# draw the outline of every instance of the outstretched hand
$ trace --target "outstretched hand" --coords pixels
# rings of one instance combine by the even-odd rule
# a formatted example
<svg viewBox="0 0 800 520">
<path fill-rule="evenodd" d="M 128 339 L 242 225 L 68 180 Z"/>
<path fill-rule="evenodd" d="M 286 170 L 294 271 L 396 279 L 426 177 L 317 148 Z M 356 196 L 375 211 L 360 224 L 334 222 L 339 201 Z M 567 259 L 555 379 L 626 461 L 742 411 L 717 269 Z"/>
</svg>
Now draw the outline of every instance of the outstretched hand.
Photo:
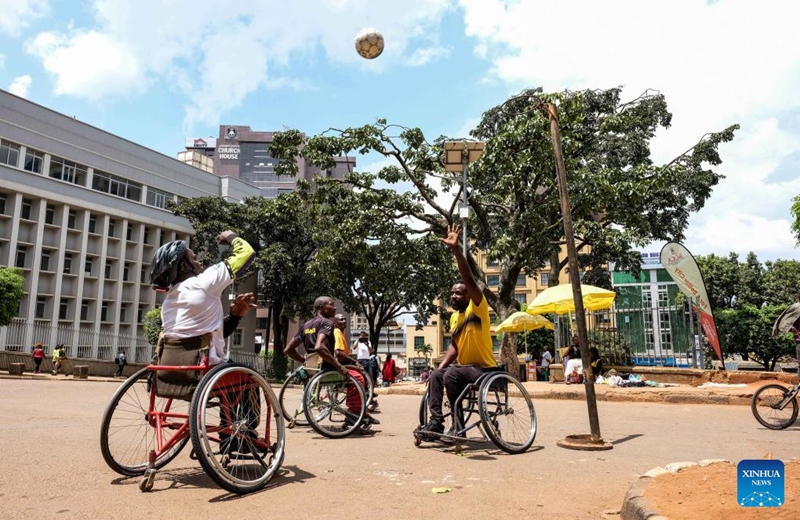
<svg viewBox="0 0 800 520">
<path fill-rule="evenodd" d="M 254 294 L 251 293 L 238 294 L 231 305 L 230 311 L 232 315 L 241 316 L 246 315 L 249 310 L 256 307 Z"/>
<path fill-rule="evenodd" d="M 231 245 L 233 239 L 237 237 L 236 233 L 230 230 L 226 230 L 219 234 L 216 238 L 217 242 L 222 245 Z"/>
<path fill-rule="evenodd" d="M 448 226 L 446 238 L 440 238 L 438 239 L 451 248 L 458 248 L 459 242 L 459 238 L 461 230 L 461 226 L 457 224 L 452 224 Z"/>
</svg>

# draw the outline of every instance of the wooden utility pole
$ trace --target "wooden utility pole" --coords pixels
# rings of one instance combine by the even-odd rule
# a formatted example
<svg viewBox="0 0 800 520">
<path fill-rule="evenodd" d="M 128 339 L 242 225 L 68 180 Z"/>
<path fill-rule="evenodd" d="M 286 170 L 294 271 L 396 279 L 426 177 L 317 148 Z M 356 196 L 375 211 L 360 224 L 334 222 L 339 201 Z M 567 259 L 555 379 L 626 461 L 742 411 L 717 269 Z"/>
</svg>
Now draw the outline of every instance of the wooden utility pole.
<svg viewBox="0 0 800 520">
<path fill-rule="evenodd" d="M 582 436 L 571 436 L 559 445 L 566 448 L 581 449 L 610 449 L 612 445 L 603 441 L 600 431 L 594 384 L 585 374 L 591 374 L 591 367 L 588 346 L 588 339 L 585 316 L 574 235 L 574 231 L 561 140 L 561 136 L 557 108 L 554 104 L 548 103 L 545 107 L 549 118 L 551 137 L 555 158 L 558 184 L 570 275 L 573 293 L 582 364 L 584 368 L 584 384 L 586 393 L 591 433 L 590 439 L 582 439 Z"/>
</svg>

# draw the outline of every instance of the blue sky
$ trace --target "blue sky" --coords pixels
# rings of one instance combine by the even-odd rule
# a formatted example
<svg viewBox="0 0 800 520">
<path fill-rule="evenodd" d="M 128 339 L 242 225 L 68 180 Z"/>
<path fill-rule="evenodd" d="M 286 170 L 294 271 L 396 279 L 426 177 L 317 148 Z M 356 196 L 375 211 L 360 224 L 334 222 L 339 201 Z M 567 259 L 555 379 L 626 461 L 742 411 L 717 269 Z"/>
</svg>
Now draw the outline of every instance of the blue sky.
<svg viewBox="0 0 800 520">
<path fill-rule="evenodd" d="M 406 0 L 402 2 L 351 0 L 260 1 L 224 3 L 201 0 L 87 0 L 72 2 L 49 0 L 0 0 L 0 87 L 38 103 L 174 157 L 187 137 L 217 135 L 219 124 L 244 124 L 256 130 L 278 130 L 291 126 L 312 135 L 328 128 L 367 124 L 382 116 L 397 124 L 421 127 L 427 136 L 464 136 L 484 111 L 523 88 L 538 86 L 551 90 L 624 86 L 624 97 L 632 99 L 649 87 L 664 92 L 674 116 L 672 129 L 660 133 L 653 144 L 654 159 L 665 162 L 693 145 L 704 134 L 738 122 L 742 127 L 734 142 L 721 147 L 723 180 L 704 209 L 692 218 L 685 243 L 696 254 L 756 251 L 761 260 L 797 257 L 789 227 L 791 198 L 800 194 L 800 95 L 800 32 L 794 27 L 800 4 L 789 0 L 754 2 L 747 0 L 559 0 Z M 353 36 L 366 25 L 379 28 L 387 40 L 383 56 L 371 61 L 360 58 L 353 48 Z M 358 165 L 369 170 L 377 159 L 366 156 Z"/>
</svg>

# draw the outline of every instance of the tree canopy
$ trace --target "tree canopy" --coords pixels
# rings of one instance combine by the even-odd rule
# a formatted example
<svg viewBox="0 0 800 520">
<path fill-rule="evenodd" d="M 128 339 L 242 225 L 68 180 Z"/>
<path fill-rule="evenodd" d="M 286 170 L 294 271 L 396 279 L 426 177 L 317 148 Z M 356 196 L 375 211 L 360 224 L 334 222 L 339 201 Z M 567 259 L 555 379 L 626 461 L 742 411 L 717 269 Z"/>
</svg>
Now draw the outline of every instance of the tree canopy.
<svg viewBox="0 0 800 520">
<path fill-rule="evenodd" d="M 640 256 L 634 249 L 655 240 L 681 240 L 691 213 L 702 208 L 722 175 L 710 168 L 721 164 L 718 145 L 731 140 L 738 125 L 705 135 L 665 164 L 655 165 L 650 156 L 650 142 L 659 128 L 668 128 L 672 118 L 663 95 L 649 91 L 631 101 L 621 102 L 621 88 L 544 94 L 541 90 L 529 90 L 484 113 L 472 136 L 485 142 L 485 150 L 480 160 L 469 168 L 467 195 L 472 214 L 468 224 L 471 254 L 467 260 L 490 305 L 502 319 L 520 308 L 514 296 L 516 280 L 521 272 L 533 276 L 550 261 L 552 284 L 557 284 L 558 275 L 567 265 L 561 254 L 564 240 L 548 117 L 538 109 L 544 102 L 558 105 L 565 159 L 581 268 L 587 271 L 588 280 L 605 286 L 610 282 L 602 267 L 613 260 L 619 268 L 639 269 Z M 406 128 L 380 119 L 374 124 L 342 129 L 332 129 L 308 139 L 294 129 L 276 135 L 271 148 L 273 156 L 283 159 L 275 172 L 294 176 L 298 172 L 294 159 L 297 155 L 323 170 L 334 167 L 333 156 L 376 152 L 392 161 L 375 173 L 353 172 L 345 179 L 392 220 L 412 217 L 418 231 L 444 237 L 446 226 L 459 220 L 460 174 L 446 173 L 443 166 L 443 136 L 430 143 L 419 128 Z M 474 251 L 482 250 L 501 264 L 500 283 L 496 291 L 487 286 L 482 268 L 475 260 Z M 516 347 L 504 337 L 501 357 L 514 368 Z M 395 196 L 383 197 L 387 185 L 397 188 Z M 439 183 L 451 194 L 450 200 L 442 200 Z"/>
<path fill-rule="evenodd" d="M 10 324 L 14 317 L 18 317 L 20 303 L 24 295 L 24 278 L 20 269 L 16 268 L 0 268 L 0 326 L 6 326 Z"/>
</svg>

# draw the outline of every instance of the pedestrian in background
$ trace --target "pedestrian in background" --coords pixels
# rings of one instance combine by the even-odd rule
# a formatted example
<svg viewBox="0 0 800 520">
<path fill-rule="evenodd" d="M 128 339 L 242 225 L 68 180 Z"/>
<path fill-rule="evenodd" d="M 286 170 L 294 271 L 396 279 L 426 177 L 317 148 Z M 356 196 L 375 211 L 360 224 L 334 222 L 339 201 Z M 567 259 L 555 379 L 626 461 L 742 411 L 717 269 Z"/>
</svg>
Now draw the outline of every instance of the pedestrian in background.
<svg viewBox="0 0 800 520">
<path fill-rule="evenodd" d="M 122 376 L 124 368 L 127 363 L 126 356 L 124 352 L 120 350 L 116 358 L 115 357 L 115 362 L 117 366 L 117 370 L 115 376 L 118 377 Z"/>
<path fill-rule="evenodd" d="M 395 380 L 397 373 L 397 369 L 391 353 L 387 353 L 382 372 L 383 382 L 384 387 L 390 386 Z"/>
<path fill-rule="evenodd" d="M 44 352 L 41 343 L 37 343 L 34 349 L 33 356 L 35 367 L 34 373 L 41 373 L 41 364 L 43 360 L 44 356 Z"/>
</svg>

